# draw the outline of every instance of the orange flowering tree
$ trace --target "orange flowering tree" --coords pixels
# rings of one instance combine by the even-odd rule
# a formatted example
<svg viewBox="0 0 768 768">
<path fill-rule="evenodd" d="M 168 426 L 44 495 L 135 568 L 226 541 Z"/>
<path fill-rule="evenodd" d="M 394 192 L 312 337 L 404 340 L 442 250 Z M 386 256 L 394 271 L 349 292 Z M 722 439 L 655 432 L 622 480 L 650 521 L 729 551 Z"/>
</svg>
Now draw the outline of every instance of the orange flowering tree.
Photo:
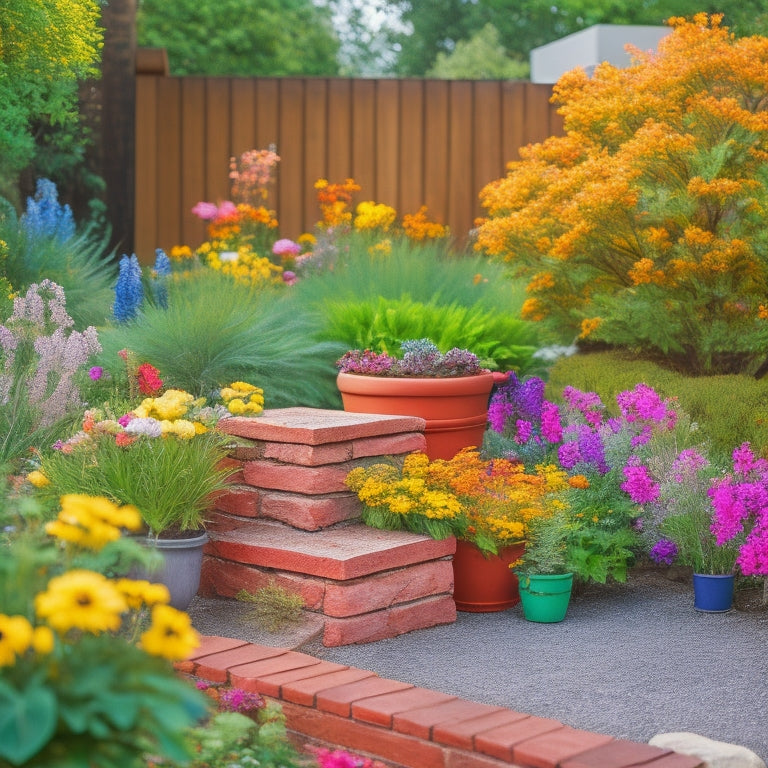
<svg viewBox="0 0 768 768">
<path fill-rule="evenodd" d="M 581 69 L 565 74 L 554 88 L 553 99 L 564 119 L 565 134 L 521 150 L 521 160 L 509 164 L 507 176 L 486 186 L 480 196 L 488 215 L 479 228 L 477 248 L 511 261 L 529 281 L 524 316 L 548 322 L 562 335 L 571 334 L 653 356 L 665 356 L 674 366 L 691 373 L 724 373 L 757 369 L 768 351 L 768 230 L 766 223 L 768 192 L 768 39 L 760 36 L 736 39 L 715 15 L 698 14 L 690 20 L 670 18 L 671 33 L 659 43 L 658 52 L 633 51 L 633 66 L 620 70 L 604 62 L 589 78 Z"/>
</svg>

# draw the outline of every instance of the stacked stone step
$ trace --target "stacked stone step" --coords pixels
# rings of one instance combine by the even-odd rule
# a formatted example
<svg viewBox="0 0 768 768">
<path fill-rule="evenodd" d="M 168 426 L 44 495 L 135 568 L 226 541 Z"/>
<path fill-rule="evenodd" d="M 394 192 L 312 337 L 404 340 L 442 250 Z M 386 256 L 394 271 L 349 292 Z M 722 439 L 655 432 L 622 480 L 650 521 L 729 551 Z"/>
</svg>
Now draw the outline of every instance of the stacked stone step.
<svg viewBox="0 0 768 768">
<path fill-rule="evenodd" d="M 220 422 L 220 428 L 239 439 L 229 458 L 238 468 L 229 491 L 217 498 L 204 559 L 201 594 L 210 597 L 232 597 L 242 588 L 252 593 L 272 583 L 302 595 L 306 609 L 323 618 L 322 644 L 332 646 L 374 641 L 456 620 L 456 608 L 452 597 L 453 577 L 451 558 L 456 546 L 453 539 L 438 541 L 412 533 L 375 530 L 360 523 L 361 504 L 343 482 L 351 469 L 388 456 L 400 456 L 425 447 L 423 420 L 415 417 L 374 415 L 310 408 L 267 409 L 258 419 L 233 417 Z"/>
</svg>

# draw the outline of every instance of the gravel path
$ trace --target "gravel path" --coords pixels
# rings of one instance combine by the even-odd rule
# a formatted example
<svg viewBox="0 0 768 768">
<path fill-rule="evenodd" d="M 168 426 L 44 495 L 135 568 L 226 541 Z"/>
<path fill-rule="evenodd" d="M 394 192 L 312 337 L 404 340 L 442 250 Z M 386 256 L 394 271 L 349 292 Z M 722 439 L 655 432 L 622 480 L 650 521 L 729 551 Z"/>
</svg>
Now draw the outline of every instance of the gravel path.
<svg viewBox="0 0 768 768">
<path fill-rule="evenodd" d="M 688 731 L 750 748 L 768 763 L 768 612 L 711 614 L 694 611 L 692 588 L 652 573 L 641 573 L 624 585 L 593 586 L 573 598 L 565 621 L 559 624 L 534 624 L 523 619 L 520 605 L 501 613 L 478 614 L 458 613 L 458 622 L 365 645 L 325 648 L 314 641 L 301 649 L 320 658 L 373 671 L 379 675 L 469 699 L 555 719 L 578 728 L 643 742 L 661 732 Z"/>
</svg>

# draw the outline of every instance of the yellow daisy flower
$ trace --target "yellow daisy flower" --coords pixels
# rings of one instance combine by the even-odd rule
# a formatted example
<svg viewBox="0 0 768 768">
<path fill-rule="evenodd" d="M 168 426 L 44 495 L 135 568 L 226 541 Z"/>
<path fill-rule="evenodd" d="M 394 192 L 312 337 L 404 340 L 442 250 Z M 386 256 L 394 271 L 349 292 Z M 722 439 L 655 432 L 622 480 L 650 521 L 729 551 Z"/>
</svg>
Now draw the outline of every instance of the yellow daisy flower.
<svg viewBox="0 0 768 768">
<path fill-rule="evenodd" d="M 192 627 L 189 615 L 167 605 L 156 605 L 152 611 L 152 624 L 141 636 L 141 646 L 147 653 L 174 661 L 186 659 L 189 655 L 199 644 L 199 637 L 197 633 Z"/>
<path fill-rule="evenodd" d="M 112 582 L 101 574 L 83 569 L 75 569 L 53 579 L 49 582 L 47 590 L 38 594 L 35 599 L 35 609 L 38 616 L 46 620 L 53 629 L 63 633 L 73 628 L 96 634 L 106 631 L 115 631 L 121 626 L 121 615 L 129 608 L 126 599 Z"/>
<path fill-rule="evenodd" d="M 9 616 L 0 614 L 0 667 L 14 665 L 17 656 L 23 653 L 29 648 L 32 641 L 33 633 L 32 626 L 24 616 Z"/>
</svg>

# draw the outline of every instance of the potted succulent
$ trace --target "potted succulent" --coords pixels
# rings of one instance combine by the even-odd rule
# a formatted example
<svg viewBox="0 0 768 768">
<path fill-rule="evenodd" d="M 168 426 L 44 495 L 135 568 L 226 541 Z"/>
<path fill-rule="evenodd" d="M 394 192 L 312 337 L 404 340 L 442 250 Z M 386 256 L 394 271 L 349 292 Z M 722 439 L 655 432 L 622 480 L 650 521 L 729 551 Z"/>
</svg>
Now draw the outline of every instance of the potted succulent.
<svg viewBox="0 0 768 768">
<path fill-rule="evenodd" d="M 208 539 L 205 530 L 206 515 L 214 495 L 225 488 L 227 479 L 235 471 L 225 463 L 231 438 L 215 429 L 217 422 L 235 412 L 256 414 L 261 411 L 264 396 L 258 388 L 238 382 L 220 391 L 221 402 L 211 405 L 182 390 L 168 389 L 161 396 L 145 398 L 139 406 L 117 418 L 109 410 L 91 409 L 85 412 L 82 429 L 67 441 L 58 441 L 42 459 L 40 470 L 48 494 L 86 493 L 106 497 L 115 502 L 133 505 L 141 512 L 148 544 L 162 551 L 165 565 L 157 578 L 167 584 L 172 593 L 172 605 L 184 610 L 198 590 L 203 548 Z"/>
<path fill-rule="evenodd" d="M 522 556 L 529 525 L 536 516 L 547 514 L 559 505 L 559 498 L 569 486 L 566 473 L 550 465 L 529 473 L 518 463 L 502 459 L 485 461 L 475 448 L 465 448 L 449 460 L 442 459 L 430 460 L 426 454 L 419 452 L 406 456 L 400 467 L 394 462 L 355 468 L 347 477 L 346 485 L 356 492 L 363 504 L 362 520 L 367 524 L 382 529 L 403 529 L 440 539 L 453 535 L 458 540 L 454 561 L 454 597 L 458 609 L 471 612 L 487 612 L 505 610 L 518 602 L 516 575 L 508 567 Z"/>
<path fill-rule="evenodd" d="M 442 353 L 430 339 L 402 341 L 400 357 L 370 350 L 351 350 L 336 363 L 339 370 L 337 383 L 345 410 L 351 412 L 415 416 L 425 419 L 426 454 L 431 458 L 451 459 L 461 448 L 481 445 L 486 425 L 488 401 L 494 382 L 500 377 L 481 367 L 478 357 L 469 351 L 455 348 Z"/>
</svg>

